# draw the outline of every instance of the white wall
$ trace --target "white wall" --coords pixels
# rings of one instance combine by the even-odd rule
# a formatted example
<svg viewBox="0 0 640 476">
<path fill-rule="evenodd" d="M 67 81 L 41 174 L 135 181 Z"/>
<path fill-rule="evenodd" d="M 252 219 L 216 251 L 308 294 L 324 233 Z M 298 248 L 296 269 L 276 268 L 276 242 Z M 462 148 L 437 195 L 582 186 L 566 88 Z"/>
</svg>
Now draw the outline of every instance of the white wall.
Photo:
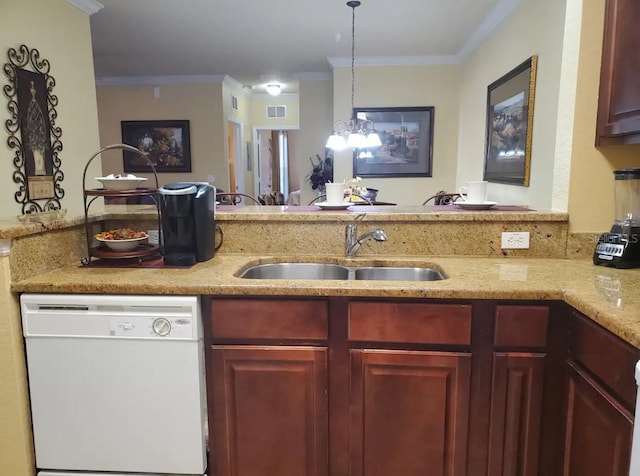
<svg viewBox="0 0 640 476">
<path fill-rule="evenodd" d="M 489 183 L 489 199 L 503 203 L 527 205 L 534 207 L 551 208 L 553 181 L 556 130 L 564 24 L 565 0 L 521 0 L 514 12 L 462 63 L 461 74 L 460 103 L 457 169 L 456 180 L 458 186 L 463 185 L 466 180 L 482 180 L 484 167 L 487 97 L 487 86 L 534 54 L 538 54 L 538 67 L 536 85 L 533 128 L 530 183 L 529 187 Z"/>
<path fill-rule="evenodd" d="M 61 201 L 62 208 L 82 211 L 82 174 L 84 165 L 91 155 L 99 149 L 98 123 L 89 16 L 64 0 L 0 0 L 0 48 L 2 52 L 2 64 L 8 62 L 7 52 L 9 48 L 17 48 L 22 44 L 39 51 L 42 58 L 47 59 L 51 65 L 50 75 L 56 80 L 53 92 L 58 98 L 56 126 L 62 129 L 61 141 L 64 149 L 58 153 L 64 178 L 61 184 L 66 194 Z M 16 149 L 9 149 L 7 142 L 8 134 L 4 125 L 9 116 L 6 97 L 2 95 L 0 102 L 0 157 L 0 216 L 20 215 L 22 207 L 13 198 L 19 186 L 12 179 L 14 168 L 12 161 Z M 100 173 L 100 162 L 97 158 L 88 174 L 92 177 Z M 2 74 L 2 82 L 6 84 L 6 76 Z"/>
</svg>

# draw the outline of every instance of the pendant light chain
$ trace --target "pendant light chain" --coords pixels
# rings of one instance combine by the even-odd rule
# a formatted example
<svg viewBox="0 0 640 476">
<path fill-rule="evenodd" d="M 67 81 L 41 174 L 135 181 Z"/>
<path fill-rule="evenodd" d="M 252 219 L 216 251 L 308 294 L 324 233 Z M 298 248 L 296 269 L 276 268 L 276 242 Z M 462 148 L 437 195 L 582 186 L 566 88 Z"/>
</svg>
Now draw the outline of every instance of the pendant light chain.
<svg viewBox="0 0 640 476">
<path fill-rule="evenodd" d="M 355 111 L 355 9 L 362 3 L 358 0 L 349 0 L 345 4 L 352 9 L 352 27 L 351 31 L 352 35 L 351 56 L 351 104 L 352 112 L 348 121 L 339 120 L 334 123 L 334 131 L 328 139 L 326 147 L 333 150 L 343 150 L 346 146 L 354 149 L 372 149 L 382 146 L 380 138 L 375 130 L 373 122 L 369 119 L 359 120 Z M 371 157 L 371 150 L 366 151 Z M 359 157 L 367 157 L 360 154 Z"/>
<path fill-rule="evenodd" d="M 352 114 L 354 114 L 354 108 L 355 86 L 355 9 L 361 2 L 349 2 L 352 9 L 352 37 L 351 60 L 351 98 Z"/>
</svg>

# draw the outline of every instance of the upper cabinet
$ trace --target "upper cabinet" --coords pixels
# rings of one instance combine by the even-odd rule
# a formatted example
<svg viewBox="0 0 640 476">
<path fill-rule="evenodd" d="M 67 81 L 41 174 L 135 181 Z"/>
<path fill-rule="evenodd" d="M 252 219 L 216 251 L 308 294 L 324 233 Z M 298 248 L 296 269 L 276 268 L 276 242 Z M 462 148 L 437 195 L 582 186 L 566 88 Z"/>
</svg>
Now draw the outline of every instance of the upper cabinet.
<svg viewBox="0 0 640 476">
<path fill-rule="evenodd" d="M 636 27 L 640 21 L 640 3 L 636 0 L 606 0 L 606 4 L 602 60 L 596 136 L 596 146 L 640 143 L 640 89 L 637 84 L 640 73 L 640 36 Z"/>
</svg>

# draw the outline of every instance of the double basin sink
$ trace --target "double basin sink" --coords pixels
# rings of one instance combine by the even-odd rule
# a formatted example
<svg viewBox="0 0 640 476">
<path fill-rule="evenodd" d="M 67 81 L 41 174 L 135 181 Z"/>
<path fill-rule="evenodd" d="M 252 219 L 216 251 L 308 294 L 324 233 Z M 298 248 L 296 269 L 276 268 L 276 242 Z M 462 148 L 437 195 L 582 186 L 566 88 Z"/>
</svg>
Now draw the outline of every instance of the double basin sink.
<svg viewBox="0 0 640 476">
<path fill-rule="evenodd" d="M 446 279 L 446 275 L 440 270 L 430 267 L 396 266 L 346 266 L 328 263 L 311 263 L 283 262 L 279 263 L 262 264 L 250 267 L 240 274 L 239 278 L 250 279 L 273 279 L 296 280 L 300 279 L 315 280 L 373 280 L 396 281 L 434 281 Z"/>
</svg>

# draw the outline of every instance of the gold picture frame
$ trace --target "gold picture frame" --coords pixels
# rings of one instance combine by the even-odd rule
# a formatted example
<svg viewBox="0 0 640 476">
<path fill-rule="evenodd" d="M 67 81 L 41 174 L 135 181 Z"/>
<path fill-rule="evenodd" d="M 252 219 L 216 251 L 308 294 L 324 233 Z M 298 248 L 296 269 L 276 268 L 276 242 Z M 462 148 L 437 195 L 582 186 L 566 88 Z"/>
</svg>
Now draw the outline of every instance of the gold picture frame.
<svg viewBox="0 0 640 476">
<path fill-rule="evenodd" d="M 488 86 L 484 181 L 516 185 L 528 187 L 530 180 L 531 152 L 533 119 L 537 63 L 537 55 L 534 55 Z"/>
</svg>

